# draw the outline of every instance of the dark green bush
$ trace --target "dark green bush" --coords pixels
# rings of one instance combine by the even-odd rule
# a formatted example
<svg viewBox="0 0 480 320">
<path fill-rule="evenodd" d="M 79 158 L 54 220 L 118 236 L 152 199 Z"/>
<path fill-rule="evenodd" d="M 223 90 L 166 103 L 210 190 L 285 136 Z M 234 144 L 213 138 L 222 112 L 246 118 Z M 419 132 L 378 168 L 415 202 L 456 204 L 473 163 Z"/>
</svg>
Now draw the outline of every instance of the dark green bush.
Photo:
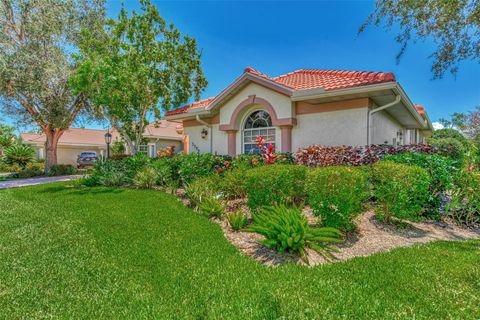
<svg viewBox="0 0 480 320">
<path fill-rule="evenodd" d="M 447 206 L 447 212 L 456 222 L 468 225 L 480 222 L 480 172 L 472 172 L 464 170 L 455 178 L 455 186 L 453 189 L 451 202 Z"/>
<path fill-rule="evenodd" d="M 460 167 L 466 152 L 468 151 L 463 144 L 459 141 L 453 138 L 449 138 L 433 139 L 431 137 L 428 141 L 431 145 L 438 149 L 438 154 L 443 156 L 448 157 L 458 162 Z"/>
<path fill-rule="evenodd" d="M 185 155 L 181 154 L 174 157 L 177 158 L 173 161 L 178 161 L 178 178 L 182 185 L 185 185 L 193 181 L 198 178 L 207 176 L 211 175 L 215 173 L 214 167 L 216 162 L 215 156 L 208 153 L 204 154 L 190 153 L 192 154 Z"/>
<path fill-rule="evenodd" d="M 156 170 L 157 174 L 157 180 L 156 184 L 160 186 L 174 189 L 179 186 L 179 181 L 174 177 L 179 177 L 174 171 L 172 158 L 168 157 L 163 157 L 157 159 L 152 162 L 152 167 Z"/>
<path fill-rule="evenodd" d="M 124 166 L 125 169 L 124 174 L 127 180 L 130 180 L 131 183 L 137 174 L 140 171 L 145 167 L 149 165 L 150 161 L 149 157 L 143 153 L 138 153 L 134 155 L 129 157 L 128 157 L 123 160 Z"/>
<path fill-rule="evenodd" d="M 58 165 L 54 165 L 49 169 L 48 174 L 50 176 L 56 176 L 69 175 L 73 175 L 77 173 L 77 169 L 74 166 L 70 165 L 60 164 L 56 164 Z"/>
<path fill-rule="evenodd" d="M 340 243 L 341 234 L 337 229 L 331 228 L 313 228 L 309 226 L 306 217 L 302 215 L 300 207 L 288 208 L 283 205 L 278 207 L 264 207 L 259 213 L 252 213 L 254 223 L 245 230 L 249 232 L 254 232 L 263 235 L 266 239 L 258 241 L 268 247 L 276 250 L 281 254 L 284 252 L 298 253 L 303 259 L 308 261 L 305 249 L 310 248 L 322 254 L 327 257 L 331 257 L 331 251 L 334 250 L 328 243 Z"/>
<path fill-rule="evenodd" d="M 393 217 L 398 219 L 419 220 L 424 212 L 424 208 L 428 205 L 429 195 L 429 187 L 431 182 L 431 178 L 426 170 L 417 166 L 412 166 L 403 164 L 399 164 L 391 161 L 380 161 L 372 166 L 372 177 L 374 185 L 374 193 L 378 204 L 377 213 L 378 217 L 388 221 Z"/>
<path fill-rule="evenodd" d="M 470 141 L 462 134 L 458 131 L 454 129 L 449 128 L 445 128 L 443 129 L 435 130 L 432 134 L 431 138 L 429 139 L 440 139 L 451 138 L 456 140 L 460 142 L 465 148 L 469 148 L 471 145 Z"/>
<path fill-rule="evenodd" d="M 320 216 L 323 226 L 338 228 L 349 231 L 354 229 L 353 219 L 362 209 L 364 202 L 369 198 L 368 187 L 368 176 L 365 171 L 355 167 L 327 167 L 310 170 L 307 174 L 307 181 L 305 186 L 308 202 L 312 208 L 315 215 Z"/>
<path fill-rule="evenodd" d="M 426 170 L 429 174 L 431 178 L 429 204 L 429 208 L 432 214 L 438 214 L 438 210 L 441 205 L 441 197 L 445 192 L 453 187 L 453 181 L 459 170 L 456 167 L 457 163 L 455 160 L 441 156 L 435 155 L 429 155 L 417 153 L 403 153 L 405 154 L 391 155 L 387 156 L 383 159 L 399 163 L 418 166 Z"/>
<path fill-rule="evenodd" d="M 93 171 L 88 182 L 90 184 L 96 183 L 97 185 L 112 186 L 121 186 L 126 184 L 130 180 L 125 176 L 126 169 L 125 162 L 118 160 L 100 160 L 95 163 Z"/>
<path fill-rule="evenodd" d="M 256 209 L 264 206 L 285 205 L 289 206 L 303 201 L 305 197 L 304 186 L 307 168 L 302 166 L 292 165 L 269 165 L 252 169 L 247 172 L 246 182 L 247 188 L 248 202 L 249 208 Z"/>
<path fill-rule="evenodd" d="M 238 231 L 242 228 L 247 225 L 248 221 L 248 219 L 246 215 L 241 211 L 243 210 L 238 210 L 238 211 L 231 213 L 227 215 L 227 220 L 229 224 L 234 231 Z"/>
</svg>

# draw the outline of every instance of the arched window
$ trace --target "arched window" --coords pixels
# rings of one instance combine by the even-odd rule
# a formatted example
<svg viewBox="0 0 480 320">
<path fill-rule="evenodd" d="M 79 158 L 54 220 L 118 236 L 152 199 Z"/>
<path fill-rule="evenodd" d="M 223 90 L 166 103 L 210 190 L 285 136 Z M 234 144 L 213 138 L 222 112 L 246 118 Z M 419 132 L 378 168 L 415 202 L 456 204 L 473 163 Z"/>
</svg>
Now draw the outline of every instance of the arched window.
<svg viewBox="0 0 480 320">
<path fill-rule="evenodd" d="M 245 122 L 243 129 L 243 152 L 246 154 L 258 154 L 259 150 L 257 146 L 255 141 L 257 136 L 261 136 L 265 139 L 267 144 L 271 144 L 275 145 L 275 129 L 272 125 L 271 117 L 268 112 L 261 110 L 255 111 L 248 116 Z"/>
</svg>

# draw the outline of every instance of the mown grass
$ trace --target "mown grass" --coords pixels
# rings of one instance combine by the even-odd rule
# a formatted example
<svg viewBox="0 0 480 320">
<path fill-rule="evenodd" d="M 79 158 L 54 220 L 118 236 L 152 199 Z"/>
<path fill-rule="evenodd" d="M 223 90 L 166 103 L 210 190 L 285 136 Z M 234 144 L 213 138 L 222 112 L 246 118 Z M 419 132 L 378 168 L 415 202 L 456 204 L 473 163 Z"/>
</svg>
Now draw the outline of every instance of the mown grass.
<svg viewBox="0 0 480 320">
<path fill-rule="evenodd" d="M 147 318 L 170 319 L 373 319 L 478 319 L 480 315 L 480 241 L 440 242 L 395 250 L 391 252 L 308 269 L 293 265 L 275 268 L 267 268 L 242 255 L 226 241 L 219 227 L 185 207 L 175 198 L 162 192 L 106 188 L 73 188 L 64 183 L 0 191 L 0 315 L 4 318 L 101 318 L 134 319 Z"/>
</svg>

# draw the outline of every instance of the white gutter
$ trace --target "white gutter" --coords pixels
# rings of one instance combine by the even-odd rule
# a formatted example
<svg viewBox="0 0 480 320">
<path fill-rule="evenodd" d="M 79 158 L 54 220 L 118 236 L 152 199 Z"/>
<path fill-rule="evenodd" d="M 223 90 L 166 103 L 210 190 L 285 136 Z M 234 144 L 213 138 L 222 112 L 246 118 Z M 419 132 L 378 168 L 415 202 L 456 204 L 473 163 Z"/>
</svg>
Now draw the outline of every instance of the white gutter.
<svg viewBox="0 0 480 320">
<path fill-rule="evenodd" d="M 401 101 L 401 95 L 396 95 L 395 100 L 382 106 L 378 108 L 373 109 L 370 113 L 370 114 L 374 114 L 375 113 L 383 110 L 393 106 L 397 104 Z"/>
</svg>

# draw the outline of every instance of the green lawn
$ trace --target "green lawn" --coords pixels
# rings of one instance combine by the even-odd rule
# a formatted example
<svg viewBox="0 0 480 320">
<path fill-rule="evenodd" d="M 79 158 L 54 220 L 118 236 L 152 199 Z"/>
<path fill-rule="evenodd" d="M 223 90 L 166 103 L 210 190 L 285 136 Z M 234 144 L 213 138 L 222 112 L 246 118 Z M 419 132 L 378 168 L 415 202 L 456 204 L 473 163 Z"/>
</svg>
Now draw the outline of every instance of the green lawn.
<svg viewBox="0 0 480 320">
<path fill-rule="evenodd" d="M 72 188 L 63 183 L 35 187 L 0 190 L 0 317 L 5 318 L 92 318 L 227 319 L 322 319 L 337 318 L 356 319 L 363 318 L 402 319 L 480 319 L 480 241 L 442 242 L 396 250 L 392 252 L 309 269 L 293 265 L 276 268 L 267 268 L 241 255 L 227 242 L 218 226 L 183 206 L 177 199 L 161 192 L 107 188 Z"/>
</svg>

